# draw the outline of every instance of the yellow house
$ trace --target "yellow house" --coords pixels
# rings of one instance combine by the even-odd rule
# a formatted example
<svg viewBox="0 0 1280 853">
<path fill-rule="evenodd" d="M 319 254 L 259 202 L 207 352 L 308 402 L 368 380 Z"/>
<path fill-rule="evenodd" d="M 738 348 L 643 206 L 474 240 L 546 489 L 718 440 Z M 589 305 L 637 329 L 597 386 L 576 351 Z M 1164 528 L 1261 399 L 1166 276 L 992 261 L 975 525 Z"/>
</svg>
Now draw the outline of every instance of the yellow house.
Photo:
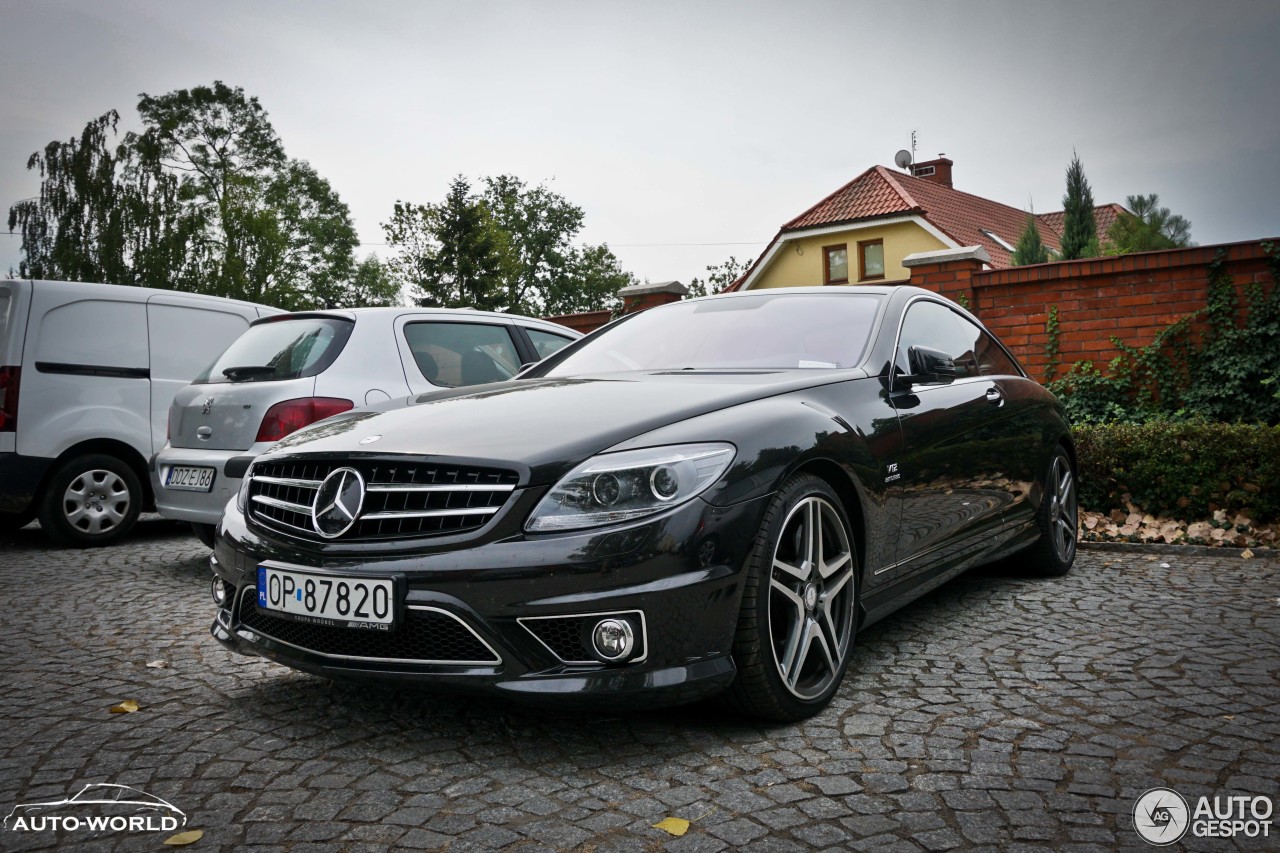
<svg viewBox="0 0 1280 853">
<path fill-rule="evenodd" d="M 729 290 L 834 284 L 899 283 L 911 278 L 901 261 L 913 253 L 982 245 L 990 257 L 993 269 L 1010 266 L 1014 247 L 1027 222 L 1027 212 L 953 188 L 951 159 L 941 158 L 912 165 L 910 173 L 875 165 L 782 226 L 764 252 Z M 1052 252 L 1059 248 L 1062 212 L 1036 215 L 1035 219 L 1043 241 Z M 1094 209 L 1099 233 L 1105 233 L 1121 208 L 1117 205 L 1103 205 Z"/>
</svg>

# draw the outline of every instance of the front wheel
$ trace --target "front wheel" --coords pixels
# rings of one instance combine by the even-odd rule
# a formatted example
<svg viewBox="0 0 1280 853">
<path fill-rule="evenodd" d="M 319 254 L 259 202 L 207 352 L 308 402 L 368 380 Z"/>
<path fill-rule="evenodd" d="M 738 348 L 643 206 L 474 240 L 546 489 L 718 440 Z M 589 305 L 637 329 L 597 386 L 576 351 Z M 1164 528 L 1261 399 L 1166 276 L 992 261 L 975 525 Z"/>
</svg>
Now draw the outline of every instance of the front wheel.
<svg viewBox="0 0 1280 853">
<path fill-rule="evenodd" d="M 1044 576 L 1064 576 L 1072 569 L 1077 548 L 1078 514 L 1078 493 L 1073 465 L 1066 451 L 1059 446 L 1050 462 L 1036 519 L 1041 534 L 1036 543 L 1025 551 L 1022 560 L 1029 572 Z"/>
<path fill-rule="evenodd" d="M 192 531 L 202 544 L 210 548 L 214 547 L 216 532 L 216 525 L 193 522 L 191 524 Z"/>
<path fill-rule="evenodd" d="M 143 496 L 141 482 L 131 467 L 124 461 L 106 454 L 87 454 L 70 460 L 58 467 L 48 482 L 39 513 L 40 525 L 52 539 L 60 544 L 76 547 L 90 547 L 110 544 L 129 531 L 137 520 Z"/>
<path fill-rule="evenodd" d="M 743 601 L 734 644 L 734 658 L 739 672 L 726 697 L 730 705 L 745 715 L 777 721 L 797 721 L 816 715 L 830 703 L 847 670 L 856 628 L 857 568 L 851 529 L 839 497 L 825 481 L 812 475 L 798 475 L 788 480 L 771 501 L 748 559 Z"/>
</svg>

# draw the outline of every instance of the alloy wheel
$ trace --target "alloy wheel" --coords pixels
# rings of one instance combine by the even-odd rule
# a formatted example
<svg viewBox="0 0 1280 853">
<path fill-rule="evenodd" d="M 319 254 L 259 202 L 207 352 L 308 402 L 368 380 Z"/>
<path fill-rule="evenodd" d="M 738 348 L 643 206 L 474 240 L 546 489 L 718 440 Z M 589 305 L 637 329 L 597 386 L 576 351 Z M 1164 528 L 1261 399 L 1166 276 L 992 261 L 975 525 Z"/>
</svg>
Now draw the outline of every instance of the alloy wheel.
<svg viewBox="0 0 1280 853">
<path fill-rule="evenodd" d="M 822 497 L 812 495 L 799 501 L 787 516 L 773 554 L 769 595 L 769 626 L 773 658 L 786 689 L 805 701 L 819 696 L 841 677 L 853 634 L 855 590 L 854 562 L 847 530 L 836 508 Z"/>
<path fill-rule="evenodd" d="M 1055 554 L 1062 563 L 1069 563 L 1074 554 L 1076 543 L 1078 515 L 1076 492 L 1072 470 L 1066 457 L 1060 454 L 1054 459 L 1048 485 L 1051 495 L 1048 517 L 1050 528 L 1050 537 Z"/>
</svg>

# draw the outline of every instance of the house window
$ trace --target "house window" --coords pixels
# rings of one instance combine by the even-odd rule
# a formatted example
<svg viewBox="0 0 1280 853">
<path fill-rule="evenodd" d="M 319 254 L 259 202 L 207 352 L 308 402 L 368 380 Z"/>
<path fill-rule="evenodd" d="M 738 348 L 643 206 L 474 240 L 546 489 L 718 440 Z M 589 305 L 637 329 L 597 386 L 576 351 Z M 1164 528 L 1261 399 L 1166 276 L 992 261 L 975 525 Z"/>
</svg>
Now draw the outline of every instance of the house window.
<svg viewBox="0 0 1280 853">
<path fill-rule="evenodd" d="M 883 240 L 872 240 L 858 243 L 860 271 L 860 280 L 883 279 L 885 274 Z"/>
<path fill-rule="evenodd" d="M 848 273 L 848 257 L 847 244 L 824 247 L 824 284 L 847 283 L 849 278 Z"/>
</svg>

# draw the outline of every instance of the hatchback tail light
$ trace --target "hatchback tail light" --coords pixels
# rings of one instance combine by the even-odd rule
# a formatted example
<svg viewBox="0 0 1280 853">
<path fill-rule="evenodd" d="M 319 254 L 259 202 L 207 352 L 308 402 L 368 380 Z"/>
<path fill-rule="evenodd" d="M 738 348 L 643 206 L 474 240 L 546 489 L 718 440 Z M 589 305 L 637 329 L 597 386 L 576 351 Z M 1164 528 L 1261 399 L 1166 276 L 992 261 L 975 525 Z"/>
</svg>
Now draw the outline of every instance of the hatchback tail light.
<svg viewBox="0 0 1280 853">
<path fill-rule="evenodd" d="M 21 367 L 0 367 L 0 432 L 16 432 L 16 425 L 18 410 L 19 384 Z"/>
<path fill-rule="evenodd" d="M 328 417 L 354 408 L 354 403 L 350 400 L 338 398 L 310 397 L 284 401 L 271 406 L 263 417 L 256 439 L 257 442 L 273 442 L 281 439 L 297 430 Z"/>
</svg>

